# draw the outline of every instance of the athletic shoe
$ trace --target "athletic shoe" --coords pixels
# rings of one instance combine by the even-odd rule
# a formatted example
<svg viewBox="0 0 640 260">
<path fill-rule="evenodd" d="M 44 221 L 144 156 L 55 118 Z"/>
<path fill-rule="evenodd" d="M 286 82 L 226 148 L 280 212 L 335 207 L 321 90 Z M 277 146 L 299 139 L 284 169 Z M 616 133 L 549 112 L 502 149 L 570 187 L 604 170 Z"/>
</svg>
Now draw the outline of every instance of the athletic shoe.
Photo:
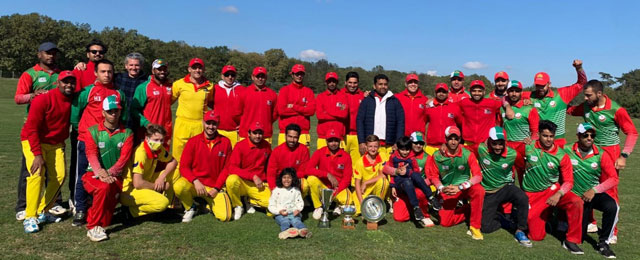
<svg viewBox="0 0 640 260">
<path fill-rule="evenodd" d="M 255 209 L 252 205 L 249 205 L 247 210 L 245 211 L 249 214 L 253 214 L 257 211 Z"/>
<path fill-rule="evenodd" d="M 77 211 L 72 222 L 72 226 L 81 226 L 87 223 L 86 220 L 86 213 L 83 211 Z"/>
<path fill-rule="evenodd" d="M 442 207 L 440 201 L 440 199 L 434 196 L 432 196 L 429 200 L 429 204 L 434 211 L 439 211 Z"/>
<path fill-rule="evenodd" d="M 616 256 L 614 252 L 610 249 L 609 245 L 605 242 L 600 242 L 597 244 L 597 248 L 600 254 L 604 256 L 606 258 L 612 258 L 610 259 L 616 258 Z"/>
<path fill-rule="evenodd" d="M 420 221 L 424 219 L 424 216 L 420 207 L 418 206 L 417 206 L 413 208 L 414 216 L 415 220 Z"/>
<path fill-rule="evenodd" d="M 185 211 L 183 216 L 182 218 L 182 222 L 185 223 L 192 221 L 192 220 L 196 213 L 196 209 L 193 205 L 190 209 Z"/>
<path fill-rule="evenodd" d="M 243 213 L 243 211 L 244 211 L 242 206 L 238 206 L 234 208 L 234 220 L 239 220 L 241 217 Z"/>
<path fill-rule="evenodd" d="M 589 223 L 587 228 L 587 232 L 590 233 L 594 233 L 598 232 L 598 228 L 596 224 L 590 223 Z"/>
<path fill-rule="evenodd" d="M 337 206 L 333 211 L 333 215 L 334 215 L 338 216 L 342 214 L 342 208 L 339 206 Z"/>
<path fill-rule="evenodd" d="M 519 244 L 525 247 L 532 247 L 532 243 L 531 242 L 523 231 L 517 231 L 515 234 L 515 238 L 518 243 L 519 241 Z"/>
<path fill-rule="evenodd" d="M 26 213 L 23 209 L 22 211 L 18 211 L 15 216 L 17 221 L 21 221 L 25 220 Z"/>
<path fill-rule="evenodd" d="M 299 236 L 303 238 L 309 238 L 313 235 L 312 234 L 307 228 L 304 228 L 299 230 Z"/>
<path fill-rule="evenodd" d="M 318 208 L 316 208 L 313 212 L 312 216 L 315 220 L 319 220 L 321 217 L 323 213 L 323 209 L 320 207 Z"/>
<path fill-rule="evenodd" d="M 299 230 L 296 228 L 290 227 L 292 228 L 290 228 L 284 231 L 287 233 L 287 238 L 294 238 L 298 236 L 299 234 Z"/>
<path fill-rule="evenodd" d="M 617 244 L 617 235 L 613 235 L 610 239 L 607 240 L 607 244 L 611 245 L 612 244 Z"/>
<path fill-rule="evenodd" d="M 101 226 L 96 226 L 87 232 L 87 238 L 88 236 L 90 240 L 94 242 L 99 242 L 108 239 L 108 237 L 104 229 L 105 228 L 99 227 Z"/>
<path fill-rule="evenodd" d="M 584 253 L 582 249 L 576 244 L 565 240 L 564 242 L 563 240 L 563 248 L 567 249 L 571 254 L 579 255 L 583 255 Z"/>
<path fill-rule="evenodd" d="M 429 218 L 423 218 L 420 222 L 420 224 L 424 227 L 431 227 L 435 226 L 434 222 Z"/>
<path fill-rule="evenodd" d="M 56 216 L 65 214 L 67 211 L 68 210 L 59 205 L 55 205 L 57 206 L 52 207 L 48 212 Z"/>
<path fill-rule="evenodd" d="M 288 238 L 288 234 L 286 229 L 285 231 L 281 231 L 278 235 L 278 238 L 283 240 Z"/>
<path fill-rule="evenodd" d="M 32 217 L 33 218 L 30 218 L 24 219 L 23 224 L 25 233 L 34 233 L 39 231 L 39 227 L 38 224 L 37 219 Z"/>
<path fill-rule="evenodd" d="M 480 230 L 480 229 L 475 228 L 471 226 L 467 232 L 468 235 L 472 236 L 472 239 L 477 240 L 483 240 L 483 235 Z"/>
<path fill-rule="evenodd" d="M 38 223 L 42 224 L 47 223 L 57 223 L 61 221 L 63 219 L 52 214 L 50 213 L 41 213 L 38 217 L 37 219 Z"/>
</svg>

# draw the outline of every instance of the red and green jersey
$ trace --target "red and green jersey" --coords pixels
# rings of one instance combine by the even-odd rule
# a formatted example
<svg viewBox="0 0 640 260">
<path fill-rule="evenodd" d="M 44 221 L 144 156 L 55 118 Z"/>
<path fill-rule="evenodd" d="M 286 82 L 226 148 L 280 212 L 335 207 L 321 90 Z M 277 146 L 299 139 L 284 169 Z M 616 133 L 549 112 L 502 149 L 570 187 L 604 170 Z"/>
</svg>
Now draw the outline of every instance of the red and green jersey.
<svg viewBox="0 0 640 260">
<path fill-rule="evenodd" d="M 524 106 L 522 100 L 515 105 L 511 106 L 515 114 L 513 119 L 506 118 L 505 108 L 501 108 L 501 113 L 503 126 L 506 131 L 508 141 L 522 141 L 527 138 L 537 139 L 538 129 L 539 117 L 537 109 L 530 105 L 528 106 Z"/>
<path fill-rule="evenodd" d="M 122 108 L 121 115 L 121 122 L 125 122 L 127 118 L 128 105 L 126 104 L 126 100 L 122 98 L 124 95 L 123 91 L 117 89 L 111 84 L 105 85 L 97 82 L 93 85 L 88 86 L 77 93 L 73 101 L 71 111 L 70 121 L 73 129 L 78 130 L 79 135 L 78 140 L 84 141 L 85 133 L 90 126 L 102 123 L 104 119 L 102 106 L 103 100 L 109 96 L 116 96 L 116 100 L 120 103 Z"/>
<path fill-rule="evenodd" d="M 517 155 L 516 151 L 505 146 L 504 151 L 501 155 L 497 155 L 490 152 L 487 146 L 483 143 L 478 148 L 479 159 L 479 164 L 482 171 L 483 178 L 481 183 L 486 191 L 492 191 L 500 189 L 505 185 L 514 182 L 512 169 Z"/>
<path fill-rule="evenodd" d="M 464 182 L 469 180 L 471 177 L 471 170 L 469 166 L 469 158 L 472 153 L 468 150 L 464 148 L 461 148 L 460 156 L 449 157 L 444 155 L 440 152 L 435 152 L 431 157 L 437 166 L 437 170 L 439 174 L 442 185 L 446 186 L 449 185 L 458 185 Z"/>
<path fill-rule="evenodd" d="M 556 145 L 550 150 L 543 150 L 538 141 L 535 144 L 527 145 L 525 149 L 526 170 L 523 178 L 522 187 L 524 191 L 531 192 L 536 192 L 543 191 L 562 180 L 562 185 L 561 190 L 567 192 L 573 187 L 573 172 L 570 160 L 565 150 L 560 148 Z"/>
<path fill-rule="evenodd" d="M 14 99 L 15 99 L 16 104 L 28 104 L 31 100 L 31 94 L 38 90 L 48 90 L 57 87 L 53 84 L 57 82 L 58 74 L 60 70 L 56 69 L 48 72 L 42 69 L 39 64 L 37 64 L 24 72 L 19 79 Z M 29 106 L 27 106 L 26 110 L 28 114 Z"/>
<path fill-rule="evenodd" d="M 171 131 L 172 121 L 171 109 L 172 87 L 171 83 L 159 84 L 151 75 L 148 80 L 139 85 L 136 89 L 131 106 L 135 122 L 135 126 L 145 127 L 149 124 L 157 124 L 162 126 L 169 132 Z"/>
<path fill-rule="evenodd" d="M 418 156 L 414 156 L 415 159 L 417 163 L 422 177 L 424 178 L 426 177 L 425 168 L 428 157 L 428 154 L 424 152 L 423 152 Z"/>
<path fill-rule="evenodd" d="M 123 151 L 128 153 L 123 156 L 130 157 L 132 148 L 130 146 L 126 152 L 123 148 L 127 142 L 131 146 L 132 142 L 130 139 L 133 135 L 131 130 L 122 128 L 112 132 L 96 124 L 88 128 L 87 130 L 92 140 L 86 140 L 86 144 L 90 142 L 98 147 L 100 166 L 104 169 L 109 169 L 115 165 L 119 160 Z M 90 165 L 86 171 L 93 171 Z"/>
<path fill-rule="evenodd" d="M 597 150 L 594 150 L 592 154 L 589 155 L 582 159 L 576 152 L 567 151 L 570 157 L 573 168 L 574 178 L 574 185 L 572 189 L 572 192 L 579 195 L 583 194 L 588 190 L 593 188 L 599 184 L 602 170 L 600 163 L 601 162 L 603 153 L 601 153 Z"/>
</svg>

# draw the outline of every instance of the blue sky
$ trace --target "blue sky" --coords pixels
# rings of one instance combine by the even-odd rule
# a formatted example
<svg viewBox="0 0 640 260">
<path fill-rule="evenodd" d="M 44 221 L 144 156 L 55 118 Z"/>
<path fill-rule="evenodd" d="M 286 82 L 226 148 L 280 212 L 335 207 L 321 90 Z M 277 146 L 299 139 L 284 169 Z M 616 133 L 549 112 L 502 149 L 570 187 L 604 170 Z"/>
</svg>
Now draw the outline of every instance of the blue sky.
<svg viewBox="0 0 640 260">
<path fill-rule="evenodd" d="M 512 79 L 520 80 L 526 85 L 530 85 L 536 71 L 549 72 L 553 86 L 564 86 L 575 82 L 576 76 L 571 64 L 574 58 L 582 59 L 589 79 L 597 78 L 600 71 L 617 76 L 640 67 L 640 20 L 638 16 L 640 1 L 363 1 L 330 0 L 290 1 L 148 1 L 58 1 L 54 4 L 47 0 L 13 1 L 0 0 L 0 15 L 36 12 L 56 19 L 89 24 L 95 31 L 111 26 L 133 29 L 146 36 L 167 41 L 180 40 L 199 46 L 216 46 L 223 45 L 246 52 L 261 52 L 273 48 L 282 48 L 288 56 L 311 60 L 324 58 L 341 66 L 357 66 L 369 69 L 379 64 L 388 69 L 445 75 L 456 69 L 461 69 L 467 74 L 478 73 L 492 79 L 495 72 L 502 70 L 507 71 Z"/>
</svg>

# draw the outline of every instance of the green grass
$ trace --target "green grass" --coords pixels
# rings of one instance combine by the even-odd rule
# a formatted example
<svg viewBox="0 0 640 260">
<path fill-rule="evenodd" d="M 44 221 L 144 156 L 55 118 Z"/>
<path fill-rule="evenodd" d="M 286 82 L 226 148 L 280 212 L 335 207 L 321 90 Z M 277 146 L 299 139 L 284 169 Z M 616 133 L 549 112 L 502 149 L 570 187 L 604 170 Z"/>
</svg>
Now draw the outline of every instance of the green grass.
<svg viewBox="0 0 640 260">
<path fill-rule="evenodd" d="M 245 259 L 262 257 L 269 259 L 277 258 L 378 259 L 402 258 L 471 259 L 487 258 L 494 259 L 557 259 L 564 258 L 587 259 L 601 259 L 600 255 L 587 243 L 582 246 L 586 256 L 574 257 L 562 248 L 557 238 L 549 236 L 543 241 L 534 243 L 534 248 L 525 248 L 517 245 L 510 234 L 505 231 L 486 234 L 483 241 L 473 241 L 466 233 L 465 224 L 450 228 L 437 227 L 425 229 L 416 228 L 413 223 L 397 223 L 387 214 L 387 224 L 381 225 L 378 231 L 366 231 L 363 223 L 358 223 L 355 231 L 341 230 L 339 219 L 332 221 L 332 229 L 318 229 L 316 220 L 309 218 L 304 221 L 315 235 L 309 240 L 297 239 L 282 241 L 277 239 L 278 227 L 271 218 L 260 212 L 253 215 L 246 215 L 239 221 L 224 223 L 217 221 L 210 215 L 199 215 L 189 224 L 178 223 L 179 219 L 163 220 L 158 218 L 130 227 L 115 224 L 108 228 L 111 239 L 101 243 L 90 242 L 86 237 L 86 229 L 73 227 L 69 218 L 58 224 L 46 225 L 38 234 L 24 234 L 21 223 L 15 220 L 14 211 L 20 156 L 19 134 L 24 116 L 24 107 L 15 105 L 13 97 L 17 80 L 11 79 L 0 79 L 0 109 L 3 115 L 0 119 L 0 189 L 6 192 L 0 198 L 0 254 L 3 259 L 45 258 L 49 259 L 90 258 L 123 259 L 178 258 Z M 640 180 L 640 153 L 636 152 L 629 158 L 627 169 L 623 171 L 620 181 L 621 206 L 619 243 L 611 247 L 622 260 L 640 257 L 639 240 L 634 234 L 640 233 L 640 226 L 636 219 L 640 217 L 639 197 L 636 187 Z M 570 118 L 567 127 L 571 133 L 580 121 L 576 118 Z M 62 196 L 68 197 L 66 185 Z M 576 137 L 569 135 L 569 141 L 573 142 Z M 640 126 L 640 120 L 635 119 L 635 125 Z"/>
</svg>

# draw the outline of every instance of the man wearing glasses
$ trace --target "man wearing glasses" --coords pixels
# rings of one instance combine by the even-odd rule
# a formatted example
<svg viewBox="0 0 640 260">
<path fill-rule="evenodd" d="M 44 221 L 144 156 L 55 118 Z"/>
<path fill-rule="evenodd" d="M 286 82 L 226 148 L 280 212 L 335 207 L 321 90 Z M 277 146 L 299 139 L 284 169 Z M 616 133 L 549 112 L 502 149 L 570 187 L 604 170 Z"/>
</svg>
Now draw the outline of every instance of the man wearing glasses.
<svg viewBox="0 0 640 260">
<path fill-rule="evenodd" d="M 214 109 L 220 116 L 220 121 L 218 127 L 218 133 L 228 138 L 231 142 L 233 148 L 238 141 L 239 137 L 238 130 L 242 113 L 242 106 L 241 99 L 246 88 L 236 81 L 237 75 L 237 69 L 232 65 L 226 65 L 222 68 L 221 79 L 214 87 L 213 95 Z"/>
<path fill-rule="evenodd" d="M 101 40 L 93 39 L 90 43 L 86 45 L 86 51 L 88 60 L 89 59 L 87 63 L 81 62 L 76 65 L 73 72 L 76 76 L 77 80 L 76 88 L 76 92 L 78 92 L 87 86 L 92 85 L 96 81 L 96 77 L 94 73 L 95 65 L 96 62 L 105 58 L 105 55 L 107 51 L 107 48 Z"/>
</svg>

